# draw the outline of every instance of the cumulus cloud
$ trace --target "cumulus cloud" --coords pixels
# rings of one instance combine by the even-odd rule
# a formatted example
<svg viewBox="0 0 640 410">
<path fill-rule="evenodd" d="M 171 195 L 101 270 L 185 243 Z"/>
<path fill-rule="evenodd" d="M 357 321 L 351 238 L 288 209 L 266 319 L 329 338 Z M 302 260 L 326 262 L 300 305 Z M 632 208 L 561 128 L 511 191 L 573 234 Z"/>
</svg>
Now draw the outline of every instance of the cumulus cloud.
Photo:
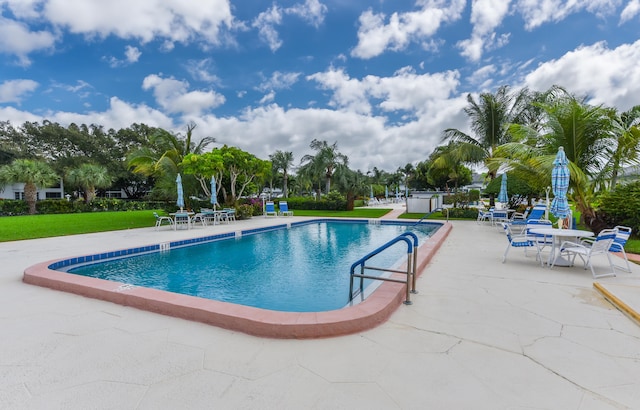
<svg viewBox="0 0 640 410">
<path fill-rule="evenodd" d="M 10 103 L 8 102 L 20 103 L 24 97 L 36 89 L 39 84 L 33 80 L 23 79 L 18 79 L 14 80 L 10 80 L 0 83 L 0 103 Z"/>
<path fill-rule="evenodd" d="M 199 2 L 176 0 L 113 0 L 106 2 L 102 0 L 48 0 L 44 2 L 42 14 L 54 25 L 68 28 L 70 32 L 92 36 L 106 37 L 110 35 L 125 39 L 138 39 L 143 42 L 148 42 L 157 37 L 169 39 L 174 42 L 187 42 L 195 40 L 204 40 L 213 44 L 219 44 L 221 29 L 231 27 L 233 19 L 228 0 L 210 0 Z"/>
<path fill-rule="evenodd" d="M 0 53 L 4 53 L 17 56 L 20 65 L 27 66 L 30 64 L 29 54 L 35 51 L 49 49 L 53 47 L 55 43 L 55 36 L 51 33 L 47 31 L 31 31 L 27 25 L 13 20 L 10 20 L 0 16 Z"/>
<path fill-rule="evenodd" d="M 501 35 L 497 40 L 494 31 L 502 22 L 509 10 L 510 0 L 475 0 L 472 4 L 471 21 L 473 28 L 471 38 L 458 42 L 458 47 L 462 49 L 461 54 L 472 61 L 478 61 L 482 56 L 484 49 L 492 47 L 499 47 L 505 44 L 509 35 Z"/>
<path fill-rule="evenodd" d="M 409 113 L 419 115 L 435 107 L 432 103 L 448 99 L 459 83 L 459 74 L 455 71 L 449 71 L 441 73 L 417 74 L 411 67 L 405 67 L 397 71 L 390 77 L 382 77 L 370 75 L 360 79 L 350 78 L 343 69 L 332 68 L 322 73 L 318 73 L 308 76 L 307 79 L 317 81 L 323 89 L 332 90 L 333 94 L 330 101 L 330 106 L 362 114 L 370 114 L 372 110 L 372 99 L 380 102 L 375 106 L 385 112 L 405 111 Z"/>
<path fill-rule="evenodd" d="M 324 18 L 328 10 L 326 5 L 322 4 L 319 0 L 306 0 L 304 4 L 297 4 L 289 8 L 285 9 L 285 13 L 293 15 L 297 15 L 315 27 L 319 27 L 324 22 Z"/>
<path fill-rule="evenodd" d="M 424 42 L 429 44 L 428 39 L 435 34 L 442 24 L 458 20 L 466 4 L 465 0 L 454 0 L 450 1 L 438 0 L 427 0 L 422 2 L 422 8 L 416 12 L 393 13 L 386 23 L 386 16 L 381 13 L 375 13 L 370 9 L 364 12 L 359 18 L 358 43 L 351 53 L 353 57 L 368 59 L 380 55 L 388 49 L 394 51 L 401 50 L 407 47 L 410 42 L 414 41 L 419 43 Z"/>
<path fill-rule="evenodd" d="M 185 66 L 186 69 L 190 74 L 193 78 L 199 81 L 204 81 L 210 83 L 218 84 L 220 80 L 217 75 L 212 72 L 214 71 L 213 64 L 213 60 L 209 58 L 199 60 L 188 60 Z"/>
<path fill-rule="evenodd" d="M 189 113 L 197 115 L 202 112 L 219 106 L 225 102 L 224 96 L 213 91 L 188 91 L 189 87 L 189 82 L 177 80 L 172 77 L 166 79 L 154 74 L 146 77 L 143 81 L 142 88 L 145 90 L 153 90 L 154 97 L 159 105 L 169 113 Z"/>
<path fill-rule="evenodd" d="M 624 111 L 639 103 L 637 97 L 640 93 L 640 67 L 637 63 L 640 59 L 640 39 L 634 43 L 621 45 L 614 49 L 608 48 L 606 42 L 599 42 L 593 45 L 580 47 L 567 53 L 557 60 L 552 60 L 542 64 L 525 77 L 525 85 L 536 90 L 545 90 L 554 85 L 563 85 L 573 94 L 589 96 L 592 104 L 603 104 L 616 107 Z"/>
<path fill-rule="evenodd" d="M 137 47 L 130 46 L 126 46 L 124 53 L 124 59 L 119 59 L 113 56 L 109 57 L 104 57 L 104 59 L 108 61 L 109 65 L 114 68 L 129 65 L 133 63 L 137 62 L 142 54 Z"/>
</svg>

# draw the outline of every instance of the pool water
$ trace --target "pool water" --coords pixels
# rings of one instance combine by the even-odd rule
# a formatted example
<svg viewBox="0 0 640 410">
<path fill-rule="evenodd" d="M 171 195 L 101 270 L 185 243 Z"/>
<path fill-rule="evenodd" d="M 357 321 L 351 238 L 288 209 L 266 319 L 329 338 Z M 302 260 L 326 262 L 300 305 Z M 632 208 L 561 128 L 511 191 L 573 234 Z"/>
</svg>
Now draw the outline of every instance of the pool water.
<svg viewBox="0 0 640 410">
<path fill-rule="evenodd" d="M 407 230 L 409 225 L 354 222 L 348 223 L 340 221 L 314 223 L 253 234 L 240 237 L 175 248 L 165 252 L 156 252 L 70 268 L 67 272 L 139 286 L 158 289 L 216 300 L 273 310 L 295 312 L 327 311 L 342 308 L 349 303 L 350 266 L 353 262 Z M 407 245 L 401 241 L 373 258 L 367 265 L 387 268 L 406 261 Z M 440 225 L 426 224 L 410 227 L 421 243 Z"/>
</svg>

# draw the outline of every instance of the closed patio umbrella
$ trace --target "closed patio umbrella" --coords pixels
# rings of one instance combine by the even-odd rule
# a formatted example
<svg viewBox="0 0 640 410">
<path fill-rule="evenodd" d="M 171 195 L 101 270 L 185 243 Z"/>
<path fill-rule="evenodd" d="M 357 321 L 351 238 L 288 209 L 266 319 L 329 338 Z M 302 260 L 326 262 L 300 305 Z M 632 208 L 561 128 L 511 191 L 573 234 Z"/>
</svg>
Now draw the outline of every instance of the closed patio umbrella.
<svg viewBox="0 0 640 410">
<path fill-rule="evenodd" d="M 385 199 L 388 199 L 388 186 L 385 186 Z"/>
<path fill-rule="evenodd" d="M 181 175 L 178 173 L 176 180 L 177 192 L 177 199 L 176 204 L 179 208 L 180 206 L 180 211 L 182 211 L 185 205 L 184 200 L 184 195 Z"/>
<path fill-rule="evenodd" d="M 217 203 L 216 186 L 216 181 L 214 176 L 212 176 L 211 179 L 211 199 L 210 201 L 213 206 L 214 209 L 214 211 Z"/>
<path fill-rule="evenodd" d="M 372 202 L 374 198 L 373 192 L 373 189 L 371 185 L 370 187 L 370 198 Z"/>
<path fill-rule="evenodd" d="M 567 197 L 567 192 L 569 187 L 570 177 L 570 172 L 568 166 L 568 161 L 563 147 L 560 147 L 553 163 L 554 165 L 551 177 L 552 181 L 552 189 L 554 196 L 551 205 L 550 210 L 553 215 L 560 219 L 567 218 L 570 214 L 570 210 Z M 563 224 L 559 224 L 560 228 Z"/>
<path fill-rule="evenodd" d="M 507 174 L 503 172 L 502 177 L 501 184 L 501 188 L 498 196 L 498 200 L 500 203 L 507 204 L 509 200 L 509 199 L 507 191 Z"/>
</svg>

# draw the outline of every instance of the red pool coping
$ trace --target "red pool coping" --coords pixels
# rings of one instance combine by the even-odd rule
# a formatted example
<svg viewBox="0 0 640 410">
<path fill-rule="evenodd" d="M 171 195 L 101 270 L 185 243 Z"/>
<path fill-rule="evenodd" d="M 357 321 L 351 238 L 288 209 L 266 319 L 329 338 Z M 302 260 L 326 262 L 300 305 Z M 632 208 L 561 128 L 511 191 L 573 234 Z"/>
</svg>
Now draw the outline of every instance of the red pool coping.
<svg viewBox="0 0 640 410">
<path fill-rule="evenodd" d="M 405 284 L 384 281 L 372 294 L 359 304 L 332 311 L 320 312 L 282 312 L 262 309 L 148 288 L 128 286 L 123 283 L 76 275 L 49 269 L 48 266 L 60 260 L 53 260 L 33 265 L 25 270 L 23 280 L 26 283 L 115 303 L 165 315 L 204 323 L 227 329 L 262 337 L 293 339 L 323 338 L 356 333 L 373 328 L 385 322 L 404 300 L 406 292 Z M 429 240 L 419 247 L 416 273 L 420 275 L 445 240 L 452 228 L 451 223 L 444 223 Z M 404 279 L 403 275 L 395 274 L 399 279 Z"/>
</svg>

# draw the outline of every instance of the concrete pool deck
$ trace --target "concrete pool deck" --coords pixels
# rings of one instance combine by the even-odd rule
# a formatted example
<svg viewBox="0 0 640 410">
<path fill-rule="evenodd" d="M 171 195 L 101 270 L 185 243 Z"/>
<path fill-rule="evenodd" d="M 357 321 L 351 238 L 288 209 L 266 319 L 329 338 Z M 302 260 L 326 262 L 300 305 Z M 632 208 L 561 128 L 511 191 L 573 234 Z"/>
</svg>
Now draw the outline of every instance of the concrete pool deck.
<svg viewBox="0 0 640 410">
<path fill-rule="evenodd" d="M 202 230 L 180 231 L 145 229 L 1 243 L 0 296 L 0 409 L 102 409 L 173 409 L 178 408 L 313 409 L 404 409 L 443 408 L 503 409 L 526 408 L 565 409 L 619 409 L 640 407 L 640 326 L 611 305 L 595 288 L 590 272 L 578 267 L 545 269 L 518 249 L 513 249 L 506 264 L 500 262 L 507 242 L 501 230 L 472 222 L 454 221 L 451 233 L 417 282 L 418 294 L 412 296 L 413 305 L 399 307 L 386 322 L 371 330 L 328 339 L 300 340 L 267 339 L 22 283 L 25 268 L 46 260 L 203 235 Z M 632 272 L 596 281 L 635 311 L 640 311 L 640 266 L 632 265 Z M 244 229 L 282 222 L 273 218 L 255 218 L 235 224 L 204 228 L 207 232 Z"/>
</svg>

